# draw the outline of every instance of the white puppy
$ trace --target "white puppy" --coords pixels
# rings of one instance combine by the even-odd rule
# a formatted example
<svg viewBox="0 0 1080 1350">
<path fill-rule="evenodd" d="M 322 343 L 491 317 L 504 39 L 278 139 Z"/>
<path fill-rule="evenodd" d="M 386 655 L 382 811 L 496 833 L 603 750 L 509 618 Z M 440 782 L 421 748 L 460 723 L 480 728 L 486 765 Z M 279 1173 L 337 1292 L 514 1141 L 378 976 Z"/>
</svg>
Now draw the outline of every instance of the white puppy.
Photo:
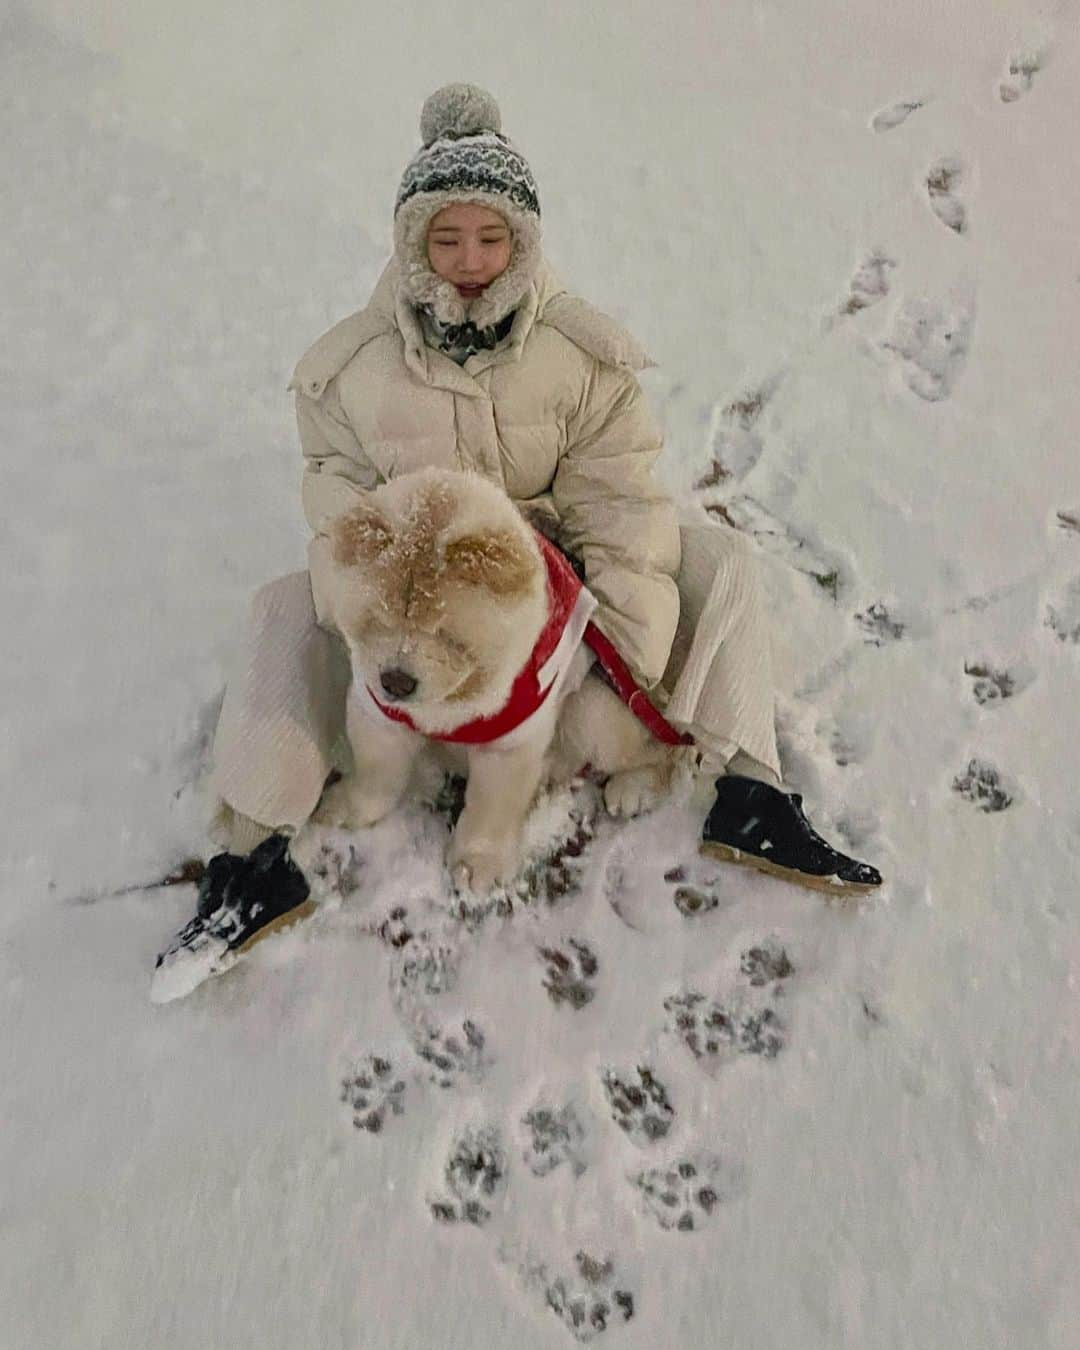
<svg viewBox="0 0 1080 1350">
<path fill-rule="evenodd" d="M 625 814 L 651 805 L 669 782 L 677 753 L 653 739 L 613 692 L 598 679 L 583 680 L 593 656 L 580 640 L 595 603 L 557 551 L 531 529 L 504 493 L 480 476 L 432 469 L 402 476 L 376 489 L 329 528 L 333 560 L 328 597 L 332 620 L 349 648 L 353 673 L 345 724 L 354 759 L 354 772 L 327 791 L 315 818 L 348 828 L 373 824 L 393 809 L 406 793 L 416 756 L 429 744 L 452 748 L 463 760 L 468 779 L 465 804 L 446 859 L 456 883 L 480 893 L 510 880 L 521 866 L 521 829 L 540 783 L 566 779 L 587 763 L 610 775 L 605 797 L 611 810 Z"/>
</svg>

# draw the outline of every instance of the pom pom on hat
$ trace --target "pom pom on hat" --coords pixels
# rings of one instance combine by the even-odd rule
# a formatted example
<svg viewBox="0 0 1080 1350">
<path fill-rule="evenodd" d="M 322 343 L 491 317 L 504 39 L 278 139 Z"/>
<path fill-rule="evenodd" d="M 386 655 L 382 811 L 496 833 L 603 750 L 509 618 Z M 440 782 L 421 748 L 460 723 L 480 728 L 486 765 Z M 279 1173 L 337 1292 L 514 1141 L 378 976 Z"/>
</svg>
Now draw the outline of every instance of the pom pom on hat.
<svg viewBox="0 0 1080 1350">
<path fill-rule="evenodd" d="M 421 137 L 425 148 L 444 137 L 458 137 L 501 131 L 501 113 L 497 102 L 491 94 L 475 85 L 464 83 L 451 83 L 439 89 L 428 97 L 422 108 L 420 125 Z"/>
</svg>

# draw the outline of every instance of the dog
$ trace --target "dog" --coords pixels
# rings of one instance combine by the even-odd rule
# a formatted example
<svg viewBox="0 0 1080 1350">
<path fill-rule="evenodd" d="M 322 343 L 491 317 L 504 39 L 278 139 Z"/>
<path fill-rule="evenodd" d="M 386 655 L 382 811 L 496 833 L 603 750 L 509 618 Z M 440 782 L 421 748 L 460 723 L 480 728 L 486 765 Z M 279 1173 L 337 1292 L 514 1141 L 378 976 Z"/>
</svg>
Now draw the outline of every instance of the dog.
<svg viewBox="0 0 1080 1350">
<path fill-rule="evenodd" d="M 522 865 L 522 832 L 531 803 L 541 786 L 566 782 L 586 764 L 606 778 L 605 802 L 611 814 L 632 815 L 656 803 L 670 784 L 679 751 L 655 739 L 606 683 L 587 673 L 594 657 L 581 640 L 596 603 L 557 549 L 529 525 L 505 493 L 479 475 L 428 468 L 393 479 L 366 494 L 364 500 L 330 523 L 329 617 L 348 647 L 352 676 L 346 707 L 346 729 L 354 770 L 327 790 L 315 815 L 321 823 L 348 828 L 368 827 L 388 815 L 406 795 L 418 755 L 432 750 L 467 775 L 466 802 L 448 847 L 447 862 L 455 886 L 478 894 L 510 882 Z"/>
</svg>

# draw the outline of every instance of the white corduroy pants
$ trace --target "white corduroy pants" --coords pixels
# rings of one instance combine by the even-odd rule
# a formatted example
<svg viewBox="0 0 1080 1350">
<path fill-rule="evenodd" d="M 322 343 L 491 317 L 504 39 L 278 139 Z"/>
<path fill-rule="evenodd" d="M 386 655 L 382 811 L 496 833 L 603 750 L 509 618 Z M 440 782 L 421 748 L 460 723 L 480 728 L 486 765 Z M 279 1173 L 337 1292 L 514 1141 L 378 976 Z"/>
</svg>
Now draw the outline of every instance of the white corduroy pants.
<svg viewBox="0 0 1080 1350">
<path fill-rule="evenodd" d="M 317 625 L 307 571 L 298 571 L 269 582 L 255 593 L 238 671 L 228 685 L 216 734 L 210 790 L 217 803 L 268 827 L 294 833 L 314 811 L 333 763 L 334 746 L 344 727 L 344 703 L 349 680 L 348 656 L 343 641 Z M 672 692 L 664 710 L 668 720 L 693 734 L 706 767 L 716 772 L 739 751 L 780 775 L 774 723 L 774 695 L 769 628 L 752 546 L 746 538 L 722 523 L 695 519 L 681 522 L 682 562 L 677 581 L 681 604 L 679 623 L 663 685 Z"/>
</svg>

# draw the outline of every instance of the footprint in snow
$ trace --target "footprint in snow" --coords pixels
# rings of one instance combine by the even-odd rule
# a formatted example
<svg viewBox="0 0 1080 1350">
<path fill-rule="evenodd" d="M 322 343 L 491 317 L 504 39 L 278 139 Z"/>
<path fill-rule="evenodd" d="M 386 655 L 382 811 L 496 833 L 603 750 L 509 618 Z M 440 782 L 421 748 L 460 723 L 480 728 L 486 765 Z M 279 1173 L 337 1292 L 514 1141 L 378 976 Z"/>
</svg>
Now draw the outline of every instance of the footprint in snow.
<svg viewBox="0 0 1080 1350">
<path fill-rule="evenodd" d="M 1067 583 L 1057 599 L 1047 605 L 1045 625 L 1061 643 L 1080 644 L 1080 575 Z"/>
<path fill-rule="evenodd" d="M 966 360 L 973 321 L 973 305 L 959 300 L 948 306 L 922 298 L 905 301 L 895 316 L 891 333 L 882 345 L 899 359 L 904 380 L 908 388 L 920 398 L 932 402 L 948 398 Z"/>
<path fill-rule="evenodd" d="M 827 742 L 830 755 L 838 767 L 846 767 L 859 764 L 867 757 L 873 744 L 875 727 L 870 717 L 853 712 L 838 714 L 835 719 L 824 719 L 815 727 L 816 734 Z"/>
<path fill-rule="evenodd" d="M 958 156 L 946 156 L 935 162 L 928 170 L 926 184 L 931 209 L 940 221 L 954 232 L 963 235 L 968 229 L 966 208 L 958 193 L 959 187 L 966 175 L 966 168 Z"/>
<path fill-rule="evenodd" d="M 756 426 L 765 408 L 779 386 L 781 376 L 775 376 L 733 400 L 714 407 L 709 438 L 710 464 L 705 473 L 695 484 L 696 490 L 703 490 L 742 478 L 755 466 L 763 451 L 763 441 Z"/>
<path fill-rule="evenodd" d="M 874 251 L 866 257 L 854 273 L 849 284 L 849 293 L 839 309 L 840 316 L 851 315 L 877 304 L 890 293 L 889 271 L 896 267 L 896 261 L 881 251 Z"/>
<path fill-rule="evenodd" d="M 1006 73 L 999 82 L 998 91 L 1000 100 L 1005 103 L 1012 103 L 1017 101 L 1033 87 L 1035 75 L 1044 67 L 1046 60 L 1045 54 L 1034 50 L 1027 50 L 1013 55 L 1009 60 Z"/>
<path fill-rule="evenodd" d="M 826 550 L 819 550 L 792 527 L 772 514 L 763 504 L 747 494 L 740 493 L 720 500 L 702 500 L 706 512 L 722 520 L 731 527 L 751 535 L 763 549 L 793 569 L 811 578 L 834 602 L 846 580 L 841 562 L 829 556 Z"/>
<path fill-rule="evenodd" d="M 904 100 L 880 109 L 872 118 L 870 125 L 874 132 L 880 134 L 891 130 L 902 124 L 916 111 L 925 105 L 926 99 Z"/>
<path fill-rule="evenodd" d="M 1058 529 L 1080 535 L 1080 506 L 1056 511 L 1056 524 Z"/>
</svg>

